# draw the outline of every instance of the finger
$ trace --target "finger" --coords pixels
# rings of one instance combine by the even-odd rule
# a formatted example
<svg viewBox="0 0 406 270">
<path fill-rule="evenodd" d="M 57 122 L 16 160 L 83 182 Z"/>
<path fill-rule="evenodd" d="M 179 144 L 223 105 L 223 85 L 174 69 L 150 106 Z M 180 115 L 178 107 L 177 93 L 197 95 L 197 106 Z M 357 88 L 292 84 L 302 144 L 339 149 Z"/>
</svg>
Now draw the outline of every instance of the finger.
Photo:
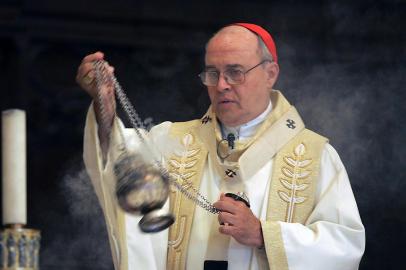
<svg viewBox="0 0 406 270">
<path fill-rule="evenodd" d="M 221 212 L 218 214 L 218 218 L 219 224 L 224 224 L 233 225 L 236 223 L 234 223 L 236 219 L 235 216 L 229 213 L 225 212 Z"/>
<path fill-rule="evenodd" d="M 223 200 L 226 201 L 227 201 L 234 204 L 239 207 L 245 206 L 249 208 L 249 203 L 243 199 L 240 199 L 240 197 L 235 198 L 232 196 L 228 196 L 226 193 Z"/>
<path fill-rule="evenodd" d="M 227 201 L 218 201 L 213 204 L 215 208 L 216 208 L 222 212 L 227 212 L 234 213 L 235 211 L 235 207 L 231 202 Z"/>
<path fill-rule="evenodd" d="M 243 202 L 239 202 L 229 198 L 227 200 L 225 199 L 221 201 L 221 200 L 214 203 L 213 206 L 218 209 L 222 212 L 228 212 L 234 214 L 235 214 L 243 210 L 242 208 L 247 208 L 245 204 Z"/>
<path fill-rule="evenodd" d="M 83 63 L 79 66 L 77 74 L 77 79 L 80 81 L 83 77 L 87 75 L 92 71 L 94 67 L 92 62 L 86 62 L 88 63 Z"/>
<path fill-rule="evenodd" d="M 246 209 L 250 209 L 249 208 L 246 203 L 242 201 L 238 201 L 233 199 L 231 199 L 233 204 L 239 209 L 241 210 L 242 208 Z"/>
<path fill-rule="evenodd" d="M 88 55 L 83 58 L 82 63 L 92 62 L 98 60 L 103 60 L 104 56 L 104 53 L 103 53 L 99 51 Z"/>
<path fill-rule="evenodd" d="M 114 72 L 114 67 L 110 65 L 109 64 L 107 61 L 104 63 L 105 70 L 106 69 L 108 74 L 112 75 Z"/>
<path fill-rule="evenodd" d="M 221 200 L 226 201 L 233 203 L 231 202 L 237 202 L 234 198 L 230 197 L 224 195 L 223 199 Z"/>
<path fill-rule="evenodd" d="M 217 201 L 214 203 L 213 204 L 214 207 L 221 211 L 225 211 L 224 208 L 224 202 L 219 200 L 220 201 Z"/>
<path fill-rule="evenodd" d="M 236 229 L 234 226 L 222 225 L 220 225 L 219 228 L 219 232 L 225 235 L 233 236 Z"/>
<path fill-rule="evenodd" d="M 236 201 L 233 197 L 229 196 L 228 197 L 225 193 L 221 193 L 220 198 L 219 200 L 222 201 L 228 201 L 233 202 L 231 201 Z"/>
<path fill-rule="evenodd" d="M 83 63 L 79 66 L 78 71 L 77 78 L 80 80 L 82 78 L 87 76 L 92 79 L 95 77 L 94 66 L 93 62 L 85 62 L 87 63 Z M 113 74 L 115 69 L 114 67 L 107 64 L 105 64 L 105 68 L 106 68 L 108 73 L 111 74 Z"/>
</svg>

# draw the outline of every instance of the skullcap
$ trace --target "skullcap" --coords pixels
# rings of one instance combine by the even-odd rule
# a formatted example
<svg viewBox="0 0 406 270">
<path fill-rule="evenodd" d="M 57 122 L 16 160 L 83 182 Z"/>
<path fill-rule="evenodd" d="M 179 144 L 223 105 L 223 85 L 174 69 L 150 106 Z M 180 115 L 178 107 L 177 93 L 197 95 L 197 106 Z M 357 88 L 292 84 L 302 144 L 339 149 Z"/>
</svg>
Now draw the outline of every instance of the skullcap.
<svg viewBox="0 0 406 270">
<path fill-rule="evenodd" d="M 276 46 L 272 37 L 269 32 L 265 30 L 265 29 L 258 25 L 249 23 L 234 23 L 230 25 L 237 25 L 245 28 L 253 32 L 259 36 L 260 36 L 262 40 L 268 49 L 273 58 L 273 59 L 276 63 L 278 62 L 277 55 Z"/>
</svg>

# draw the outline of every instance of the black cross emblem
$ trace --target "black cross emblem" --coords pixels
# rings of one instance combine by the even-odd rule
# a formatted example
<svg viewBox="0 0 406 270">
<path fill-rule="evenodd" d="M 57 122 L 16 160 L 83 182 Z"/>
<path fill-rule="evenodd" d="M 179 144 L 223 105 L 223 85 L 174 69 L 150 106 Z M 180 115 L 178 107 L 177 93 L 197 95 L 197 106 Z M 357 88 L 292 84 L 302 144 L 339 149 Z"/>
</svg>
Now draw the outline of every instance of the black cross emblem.
<svg viewBox="0 0 406 270">
<path fill-rule="evenodd" d="M 295 129 L 296 128 L 295 123 L 296 122 L 290 119 L 288 119 L 286 120 L 287 124 L 286 124 L 288 128 Z"/>
<path fill-rule="evenodd" d="M 207 124 L 207 123 L 212 121 L 212 118 L 208 115 L 206 115 L 203 119 L 202 117 L 202 121 L 201 119 L 202 124 Z"/>
<path fill-rule="evenodd" d="M 233 178 L 235 175 L 236 177 L 236 172 L 230 169 L 227 169 L 225 172 L 225 173 L 228 177 Z"/>
</svg>

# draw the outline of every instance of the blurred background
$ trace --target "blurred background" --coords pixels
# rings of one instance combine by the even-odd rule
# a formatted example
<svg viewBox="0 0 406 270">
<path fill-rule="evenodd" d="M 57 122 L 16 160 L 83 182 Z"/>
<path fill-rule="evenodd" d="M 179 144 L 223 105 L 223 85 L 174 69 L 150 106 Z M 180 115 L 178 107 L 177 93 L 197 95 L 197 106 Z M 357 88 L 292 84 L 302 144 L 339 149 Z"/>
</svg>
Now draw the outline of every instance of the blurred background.
<svg viewBox="0 0 406 270">
<path fill-rule="evenodd" d="M 85 55 L 98 50 L 103 51 L 111 65 L 115 66 L 117 77 L 142 117 L 148 124 L 157 124 L 165 120 L 180 121 L 201 117 L 209 105 L 208 97 L 197 76 L 203 67 L 204 47 L 206 42 L 217 29 L 231 22 L 244 21 L 260 24 L 271 32 L 277 44 L 281 72 L 277 86 L 298 109 L 308 127 L 330 138 L 330 142 L 338 151 L 347 169 L 367 234 L 367 247 L 359 269 L 401 269 L 404 264 L 404 244 L 406 240 L 406 162 L 406 88 L 406 0 L 373 1 L 335 0 L 280 1 L 250 0 L 197 1 L 73 0 L 66 1 L 48 0 L 0 0 L 0 109 L 19 108 L 27 111 L 28 153 L 28 226 L 42 230 L 41 269 L 80 270 L 113 269 L 103 217 L 82 163 L 82 139 L 85 117 L 91 99 L 75 84 L 76 69 Z"/>
</svg>

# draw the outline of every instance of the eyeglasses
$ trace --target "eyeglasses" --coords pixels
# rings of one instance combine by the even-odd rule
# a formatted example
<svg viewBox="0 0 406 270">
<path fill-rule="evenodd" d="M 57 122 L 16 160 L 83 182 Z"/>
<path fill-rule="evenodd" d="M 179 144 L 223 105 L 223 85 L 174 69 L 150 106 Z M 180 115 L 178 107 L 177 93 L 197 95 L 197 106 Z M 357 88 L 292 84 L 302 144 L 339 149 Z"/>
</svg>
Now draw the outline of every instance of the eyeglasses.
<svg viewBox="0 0 406 270">
<path fill-rule="evenodd" d="M 245 71 L 242 70 L 237 68 L 230 68 L 226 69 L 223 73 L 224 78 L 227 83 L 231 85 L 236 85 L 244 83 L 245 79 L 245 74 L 259 66 L 264 63 L 272 60 L 268 60 L 266 59 L 264 60 L 263 60 L 258 64 L 251 68 Z M 207 86 L 216 86 L 218 83 L 220 75 L 221 72 L 217 70 L 205 70 L 198 75 L 200 78 L 203 84 Z"/>
</svg>

